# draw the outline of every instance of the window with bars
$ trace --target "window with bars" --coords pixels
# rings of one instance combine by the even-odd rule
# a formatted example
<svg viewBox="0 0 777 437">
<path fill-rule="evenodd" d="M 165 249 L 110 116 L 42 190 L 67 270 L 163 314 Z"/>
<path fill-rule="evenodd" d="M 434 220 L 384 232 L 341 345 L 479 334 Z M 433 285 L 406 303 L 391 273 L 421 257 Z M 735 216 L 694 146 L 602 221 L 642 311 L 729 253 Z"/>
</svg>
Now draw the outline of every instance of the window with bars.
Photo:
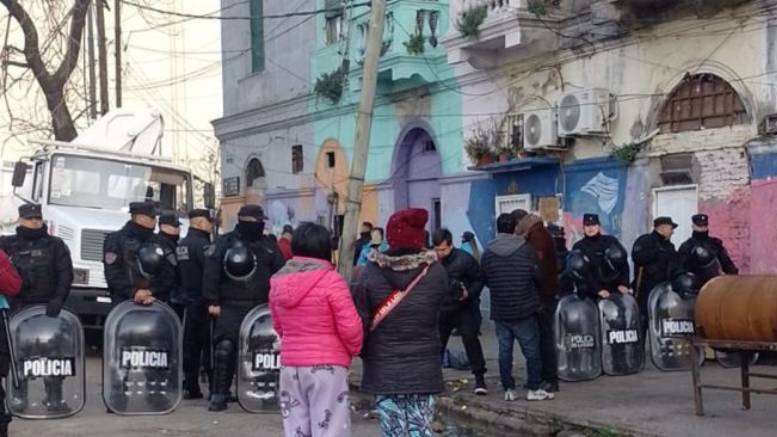
<svg viewBox="0 0 777 437">
<path fill-rule="evenodd" d="M 662 133 L 690 131 L 724 127 L 747 122 L 747 114 L 743 102 L 737 93 L 726 81 L 712 74 L 699 74 L 686 77 L 669 96 L 661 111 L 658 124 Z"/>
<path fill-rule="evenodd" d="M 302 145 L 292 145 L 292 173 L 297 174 L 303 172 L 304 168 L 303 149 Z"/>
<path fill-rule="evenodd" d="M 523 114 L 509 114 L 504 125 L 505 144 L 515 151 L 524 149 L 523 140 L 523 133 L 524 119 Z"/>
<path fill-rule="evenodd" d="M 341 40 L 342 34 L 341 34 L 343 23 L 343 4 L 341 0 L 326 0 L 325 5 L 326 12 L 325 13 L 325 40 L 327 45 L 334 44 Z"/>
</svg>

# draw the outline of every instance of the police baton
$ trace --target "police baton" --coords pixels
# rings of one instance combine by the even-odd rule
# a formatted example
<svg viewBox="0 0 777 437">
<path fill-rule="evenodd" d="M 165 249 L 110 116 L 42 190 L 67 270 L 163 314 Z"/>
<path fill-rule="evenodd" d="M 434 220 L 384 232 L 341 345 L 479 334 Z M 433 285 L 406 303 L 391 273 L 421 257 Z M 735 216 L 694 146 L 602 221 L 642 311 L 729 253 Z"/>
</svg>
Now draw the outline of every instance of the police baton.
<svg viewBox="0 0 777 437">
<path fill-rule="evenodd" d="M 0 307 L 0 311 L 2 318 L 10 360 L 10 369 L 12 376 L 12 381 L 14 389 L 18 390 L 20 386 L 19 376 L 17 371 L 16 362 L 16 356 L 9 324 L 7 303 L 3 297 L 1 305 L 5 303 L 6 307 Z"/>
<path fill-rule="evenodd" d="M 209 341 L 210 345 L 209 351 L 210 367 L 212 373 L 215 365 L 215 346 L 214 342 L 215 320 L 209 313 L 210 321 L 209 327 L 210 335 Z"/>
</svg>

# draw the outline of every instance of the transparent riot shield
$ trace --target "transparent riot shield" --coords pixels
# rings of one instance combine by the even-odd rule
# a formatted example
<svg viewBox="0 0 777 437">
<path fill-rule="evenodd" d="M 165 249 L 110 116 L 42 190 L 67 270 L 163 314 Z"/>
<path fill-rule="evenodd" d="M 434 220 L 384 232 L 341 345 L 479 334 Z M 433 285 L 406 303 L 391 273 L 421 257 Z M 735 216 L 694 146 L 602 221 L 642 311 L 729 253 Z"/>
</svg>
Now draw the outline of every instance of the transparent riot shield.
<svg viewBox="0 0 777 437">
<path fill-rule="evenodd" d="M 157 301 L 148 306 L 126 301 L 117 305 L 108 315 L 104 328 L 103 387 L 103 398 L 107 407 L 115 413 L 125 415 L 165 414 L 173 411 L 182 399 L 182 328 L 179 320 L 174 311 L 165 304 Z"/>
<path fill-rule="evenodd" d="M 640 315 L 637 302 L 631 295 L 623 295 L 619 293 L 613 293 L 608 298 L 600 300 L 599 305 L 602 340 L 602 366 L 605 374 L 614 376 L 632 374 L 641 371 L 644 366 L 644 345 L 641 336 Z"/>
<path fill-rule="evenodd" d="M 77 316 L 63 309 L 57 317 L 47 317 L 45 305 L 36 305 L 25 308 L 13 315 L 9 323 L 10 332 L 16 357 L 16 364 L 19 381 L 19 387 L 14 386 L 12 377 L 6 378 L 7 394 L 7 406 L 13 415 L 27 419 L 47 419 L 62 418 L 77 414 L 85 405 L 84 347 L 83 328 Z"/>
<path fill-rule="evenodd" d="M 592 300 L 579 298 L 575 293 L 560 299 L 555 315 L 554 327 L 556 350 L 558 365 L 558 377 L 562 380 L 570 382 L 595 379 L 602 374 L 601 349 L 601 338 L 598 308 Z"/>
<path fill-rule="evenodd" d="M 239 354 L 237 372 L 237 382 L 238 402 L 244 410 L 253 413 L 277 412 L 279 408 L 279 400 L 280 354 L 279 339 L 273 328 L 268 305 L 260 305 L 248 312 L 241 325 L 239 343 Z"/>
<path fill-rule="evenodd" d="M 649 323 L 648 336 L 652 363 L 661 371 L 688 370 L 692 369 L 691 352 L 691 342 L 688 338 L 695 335 L 695 296 L 683 297 L 674 291 L 668 281 L 658 285 L 652 290 L 648 300 Z M 700 364 L 705 360 L 702 348 L 697 348 Z"/>
</svg>

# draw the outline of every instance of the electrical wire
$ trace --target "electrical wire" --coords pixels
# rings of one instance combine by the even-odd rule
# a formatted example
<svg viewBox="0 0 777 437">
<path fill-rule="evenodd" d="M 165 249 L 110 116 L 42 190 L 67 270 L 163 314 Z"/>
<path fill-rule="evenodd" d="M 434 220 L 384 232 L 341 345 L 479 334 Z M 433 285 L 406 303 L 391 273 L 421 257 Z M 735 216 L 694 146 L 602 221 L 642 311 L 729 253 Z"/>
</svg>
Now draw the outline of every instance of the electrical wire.
<svg viewBox="0 0 777 437">
<path fill-rule="evenodd" d="M 254 16 L 220 16 L 184 13 L 162 9 L 137 3 L 127 0 L 120 0 L 123 4 L 156 13 L 171 16 L 193 19 L 206 19 L 229 20 L 252 20 L 289 18 L 299 16 L 317 15 L 328 12 L 339 12 L 343 8 L 327 9 L 325 8 L 306 11 L 301 11 L 276 14 L 266 14 Z M 370 2 L 353 3 L 348 7 L 352 8 L 364 6 L 370 6 Z"/>
</svg>

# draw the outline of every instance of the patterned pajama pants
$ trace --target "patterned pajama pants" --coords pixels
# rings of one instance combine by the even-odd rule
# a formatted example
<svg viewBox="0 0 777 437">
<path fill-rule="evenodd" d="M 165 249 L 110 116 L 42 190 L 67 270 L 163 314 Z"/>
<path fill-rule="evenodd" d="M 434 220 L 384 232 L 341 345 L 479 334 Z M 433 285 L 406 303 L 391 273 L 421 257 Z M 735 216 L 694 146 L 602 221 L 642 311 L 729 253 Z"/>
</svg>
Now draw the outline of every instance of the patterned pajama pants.
<svg viewBox="0 0 777 437">
<path fill-rule="evenodd" d="M 381 429 L 384 437 L 432 437 L 432 424 L 434 417 L 434 396 L 423 394 L 407 394 L 403 395 L 376 395 L 376 401 Z"/>
<path fill-rule="evenodd" d="M 344 367 L 325 365 L 309 367 L 282 367 L 280 377 L 280 407 L 283 418 L 284 436 L 289 437 L 338 437 L 351 435 L 349 392 L 347 380 L 348 370 Z"/>
</svg>

